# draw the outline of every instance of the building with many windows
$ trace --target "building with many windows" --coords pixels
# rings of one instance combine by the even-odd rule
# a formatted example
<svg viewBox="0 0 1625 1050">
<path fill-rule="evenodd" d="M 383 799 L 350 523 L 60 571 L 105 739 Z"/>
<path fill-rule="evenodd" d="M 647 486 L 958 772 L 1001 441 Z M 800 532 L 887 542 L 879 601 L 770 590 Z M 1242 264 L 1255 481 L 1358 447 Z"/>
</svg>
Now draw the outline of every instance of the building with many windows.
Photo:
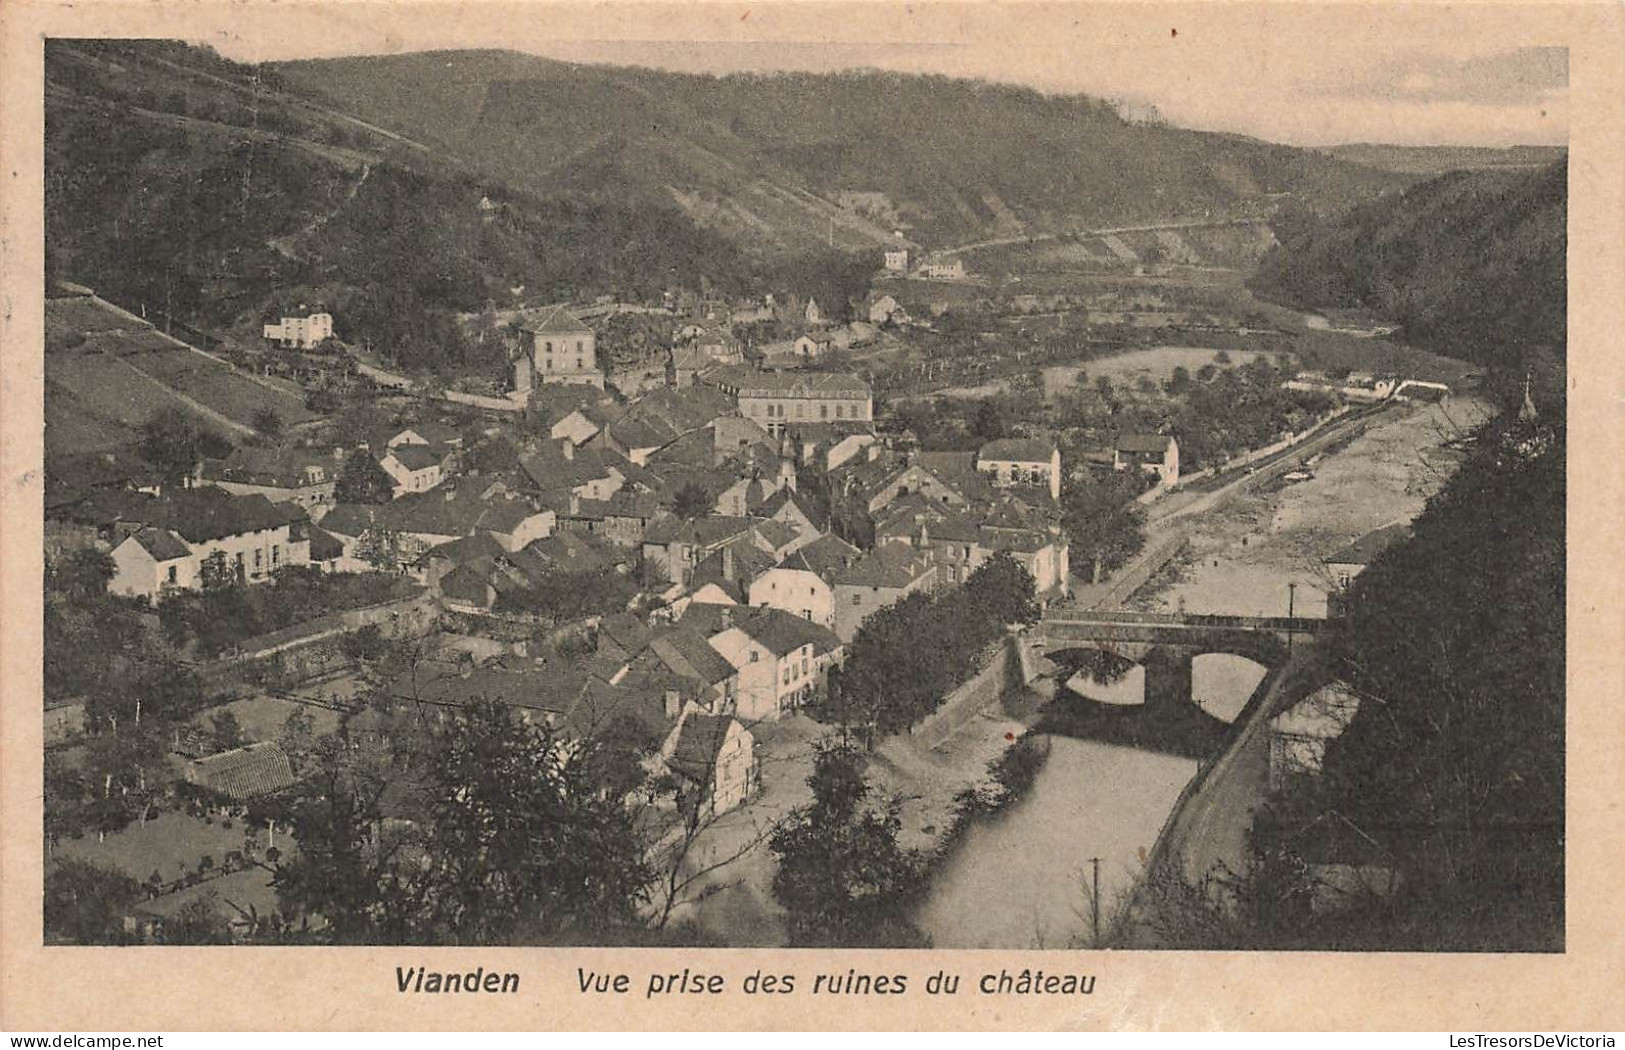
<svg viewBox="0 0 1625 1050">
<path fill-rule="evenodd" d="M 564 305 L 550 308 L 522 326 L 525 342 L 514 362 L 513 386 L 515 395 L 527 395 L 536 385 L 555 384 L 590 385 L 602 390 L 606 382 L 596 359 L 595 336 L 591 328 L 577 318 Z"/>
<path fill-rule="evenodd" d="M 873 422 L 873 394 L 867 383 L 853 375 L 837 373 L 755 372 L 733 369 L 720 369 L 702 376 L 702 381 L 726 391 L 736 398 L 740 414 L 758 424 L 775 437 L 793 424 L 821 422 Z"/>
</svg>

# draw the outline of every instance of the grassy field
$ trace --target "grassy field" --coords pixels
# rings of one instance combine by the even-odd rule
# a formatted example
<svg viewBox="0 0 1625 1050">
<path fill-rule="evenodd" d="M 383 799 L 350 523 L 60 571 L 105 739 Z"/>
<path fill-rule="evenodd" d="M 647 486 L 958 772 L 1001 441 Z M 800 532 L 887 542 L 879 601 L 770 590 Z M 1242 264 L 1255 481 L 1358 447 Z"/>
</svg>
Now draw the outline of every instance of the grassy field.
<svg viewBox="0 0 1625 1050">
<path fill-rule="evenodd" d="M 47 305 L 46 399 L 47 445 L 53 453 L 96 451 L 128 444 L 137 428 L 158 412 L 173 408 L 198 417 L 217 430 L 221 421 L 199 412 L 192 401 L 244 428 L 252 427 L 256 414 L 269 407 L 286 426 L 318 418 L 306 408 L 302 393 L 290 384 L 248 376 L 220 361 L 177 345 L 149 326 L 90 299 L 52 300 Z"/>
<path fill-rule="evenodd" d="M 1170 378 L 1176 367 L 1183 367 L 1193 375 L 1204 365 L 1213 364 L 1217 367 L 1237 367 L 1265 354 L 1258 351 L 1233 350 L 1223 351 L 1211 348 L 1163 346 L 1090 361 L 1085 363 L 1053 366 L 1043 369 L 1045 397 L 1052 400 L 1074 389 L 1078 372 L 1087 372 L 1090 382 L 1101 376 L 1106 376 L 1117 386 L 1136 383 L 1143 376 L 1159 384 Z M 1222 352 L 1228 354 L 1230 366 L 1221 366 L 1215 359 Z"/>
</svg>

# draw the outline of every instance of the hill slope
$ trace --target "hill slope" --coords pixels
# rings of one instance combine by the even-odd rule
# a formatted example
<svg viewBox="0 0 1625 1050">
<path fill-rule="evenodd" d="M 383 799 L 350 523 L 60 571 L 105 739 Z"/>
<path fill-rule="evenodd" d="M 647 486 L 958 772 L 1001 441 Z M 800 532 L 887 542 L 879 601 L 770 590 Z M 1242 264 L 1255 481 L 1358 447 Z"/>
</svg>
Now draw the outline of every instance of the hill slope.
<svg viewBox="0 0 1625 1050">
<path fill-rule="evenodd" d="M 1265 257 L 1252 284 L 1259 294 L 1309 308 L 1363 307 L 1402 325 L 1404 338 L 1483 365 L 1520 372 L 1533 356 L 1561 362 L 1566 336 L 1566 248 L 1567 160 L 1533 171 L 1453 172 L 1359 207 L 1334 220 L 1277 226 L 1280 246 Z"/>
<path fill-rule="evenodd" d="M 445 149 L 466 165 L 535 192 L 566 186 L 611 186 L 630 198 L 676 201 L 695 219 L 722 232 L 785 248 L 827 241 L 852 247 L 876 244 L 898 225 L 919 242 L 936 247 L 990 236 L 1168 216 L 1262 208 L 1282 194 L 1318 203 L 1357 199 L 1400 184 L 1399 177 L 1316 153 L 1250 139 L 1127 123 L 1105 102 L 1083 97 L 1051 97 L 1023 88 L 927 76 L 875 73 L 701 76 L 632 68 L 579 66 L 512 52 L 429 53 L 288 63 L 274 67 L 289 83 L 376 123 Z"/>
<path fill-rule="evenodd" d="M 451 314 L 515 300 L 514 287 L 534 301 L 611 291 L 654 295 L 674 279 L 706 274 L 726 287 L 744 282 L 756 266 L 738 246 L 691 223 L 675 206 L 636 206 L 599 188 L 539 195 L 508 191 L 416 142 L 288 90 L 272 73 L 176 43 L 51 40 L 46 49 L 46 218 L 48 271 L 88 285 L 129 310 L 166 315 L 254 339 L 261 319 L 306 302 L 332 307 L 341 337 L 373 348 L 407 366 L 460 368 L 493 365 L 457 333 Z"/>
</svg>

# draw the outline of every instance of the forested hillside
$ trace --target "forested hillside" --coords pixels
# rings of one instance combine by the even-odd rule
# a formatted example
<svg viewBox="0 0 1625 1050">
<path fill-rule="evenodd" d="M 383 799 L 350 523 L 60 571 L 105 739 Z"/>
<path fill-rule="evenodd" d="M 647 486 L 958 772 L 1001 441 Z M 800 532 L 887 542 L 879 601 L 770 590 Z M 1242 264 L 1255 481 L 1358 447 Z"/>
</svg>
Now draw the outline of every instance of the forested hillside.
<svg viewBox="0 0 1625 1050">
<path fill-rule="evenodd" d="M 1259 294 L 1308 308 L 1363 307 L 1403 326 L 1402 338 L 1441 352 L 1519 375 L 1537 359 L 1560 361 L 1566 337 L 1566 233 L 1567 165 L 1566 160 L 1534 171 L 1453 172 L 1357 207 L 1337 219 L 1323 221 L 1301 217 L 1276 224 L 1280 245 L 1264 259 L 1252 285 Z"/>
<path fill-rule="evenodd" d="M 48 272 L 89 285 L 127 308 L 255 335 L 261 318 L 306 302 L 332 307 L 341 338 L 370 345 L 405 366 L 450 369 L 480 365 L 451 322 L 451 314 L 514 301 L 516 288 L 531 302 L 603 293 L 654 295 L 679 278 L 705 274 L 725 287 L 742 285 L 760 269 L 739 246 L 695 225 L 673 206 L 635 205 L 603 190 L 534 194 L 509 189 L 390 134 L 283 91 L 275 75 L 172 42 L 51 41 L 46 51 L 46 215 Z"/>
<path fill-rule="evenodd" d="M 631 68 L 578 66 L 505 51 L 429 53 L 279 64 L 275 70 L 288 81 L 378 123 L 437 145 L 469 165 L 526 188 L 611 185 L 630 198 L 678 203 L 698 222 L 728 234 L 781 247 L 823 243 L 870 246 L 900 227 L 919 243 L 936 246 L 1028 231 L 1269 206 L 1281 194 L 1314 204 L 1345 203 L 1403 183 L 1400 177 L 1317 153 L 1243 138 L 1131 123 L 1100 99 L 1044 95 L 1031 89 L 938 77 L 877 73 L 700 76 Z"/>
</svg>

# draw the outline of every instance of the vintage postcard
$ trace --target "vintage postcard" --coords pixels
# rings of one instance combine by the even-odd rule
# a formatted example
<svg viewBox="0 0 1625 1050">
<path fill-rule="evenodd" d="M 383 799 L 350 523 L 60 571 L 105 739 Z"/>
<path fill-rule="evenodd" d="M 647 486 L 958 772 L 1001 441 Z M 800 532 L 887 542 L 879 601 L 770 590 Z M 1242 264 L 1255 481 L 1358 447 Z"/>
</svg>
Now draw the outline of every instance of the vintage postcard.
<svg viewBox="0 0 1625 1050">
<path fill-rule="evenodd" d="M 1611 4 L 59 3 L 13 0 L 0 7 L 4 117 L 4 811 L 0 1026 L 8 1030 L 739 1028 L 1366 1028 L 1594 1030 L 1624 1024 L 1620 560 L 1623 9 Z"/>
</svg>

